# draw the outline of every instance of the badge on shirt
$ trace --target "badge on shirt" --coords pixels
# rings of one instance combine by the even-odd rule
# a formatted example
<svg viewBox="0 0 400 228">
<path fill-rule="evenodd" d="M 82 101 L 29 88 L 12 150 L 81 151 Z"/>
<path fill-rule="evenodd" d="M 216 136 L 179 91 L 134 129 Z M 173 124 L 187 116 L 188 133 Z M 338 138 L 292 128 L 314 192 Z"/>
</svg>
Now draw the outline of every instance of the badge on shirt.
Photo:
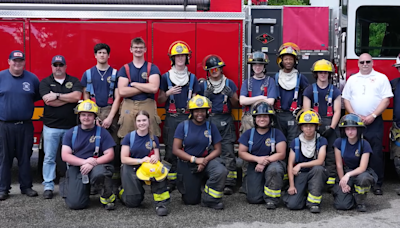
<svg viewBox="0 0 400 228">
<path fill-rule="evenodd" d="M 147 141 L 145 145 L 146 149 L 150 150 L 153 148 L 150 146 L 150 142 L 148 140 L 148 143 Z"/>
<path fill-rule="evenodd" d="M 65 86 L 67 89 L 71 89 L 73 87 L 73 83 L 71 82 L 67 82 L 65 85 Z"/>
<path fill-rule="evenodd" d="M 269 147 L 271 146 L 271 139 L 269 138 L 268 137 L 265 141 L 265 145 Z"/>
<path fill-rule="evenodd" d="M 23 87 L 23 90 L 26 91 L 30 91 L 30 83 L 26 82 L 25 82 L 22 83 Z"/>
<path fill-rule="evenodd" d="M 147 80 L 148 77 L 147 72 L 143 72 L 141 75 L 142 78 L 146 80 Z"/>
<path fill-rule="evenodd" d="M 358 148 L 355 152 L 355 156 L 358 157 L 360 157 L 360 154 Z"/>
<path fill-rule="evenodd" d="M 96 136 L 94 135 L 90 137 L 89 141 L 90 143 L 94 143 L 96 138 Z"/>
<path fill-rule="evenodd" d="M 209 137 L 209 133 L 208 130 L 206 130 L 204 131 L 204 135 L 207 139 Z"/>
<path fill-rule="evenodd" d="M 111 76 L 107 77 L 107 81 L 110 85 L 111 81 Z"/>
</svg>

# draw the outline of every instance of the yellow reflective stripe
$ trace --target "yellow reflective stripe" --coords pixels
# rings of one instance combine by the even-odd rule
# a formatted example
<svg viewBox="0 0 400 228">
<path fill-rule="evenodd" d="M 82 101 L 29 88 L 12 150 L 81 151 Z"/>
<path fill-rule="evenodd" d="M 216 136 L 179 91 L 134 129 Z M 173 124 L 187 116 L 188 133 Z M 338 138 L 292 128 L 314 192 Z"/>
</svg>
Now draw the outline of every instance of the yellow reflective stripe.
<svg viewBox="0 0 400 228">
<path fill-rule="evenodd" d="M 167 175 L 168 180 L 176 180 L 177 178 L 177 173 L 168 173 L 168 177 Z"/>
<path fill-rule="evenodd" d="M 327 184 L 331 185 L 335 184 L 335 179 L 337 179 L 333 177 L 329 177 L 326 183 Z"/>
<path fill-rule="evenodd" d="M 208 193 L 211 196 L 215 198 L 222 198 L 223 192 L 219 192 L 211 188 L 209 188 L 206 184 L 204 191 L 206 192 L 204 193 Z"/>
<path fill-rule="evenodd" d="M 283 180 L 288 180 L 289 178 L 288 179 L 288 174 L 284 174 L 284 176 Z"/>
<path fill-rule="evenodd" d="M 227 174 L 227 178 L 231 178 L 236 179 L 237 177 L 237 171 L 229 171 L 228 176 Z"/>
<path fill-rule="evenodd" d="M 308 201 L 312 203 L 319 203 L 317 204 L 321 203 L 322 195 L 320 196 L 315 196 L 310 193 L 309 193 L 307 198 L 307 202 Z"/>
<path fill-rule="evenodd" d="M 370 186 L 366 187 L 362 187 L 360 186 L 354 185 L 355 191 L 359 194 L 364 194 L 370 191 Z"/>
<path fill-rule="evenodd" d="M 119 172 L 117 173 L 113 173 L 112 178 L 113 179 L 120 179 L 120 173 Z"/>
<path fill-rule="evenodd" d="M 124 189 L 121 189 L 119 192 L 119 198 L 122 199 L 122 195 L 124 191 Z"/>
<path fill-rule="evenodd" d="M 281 197 L 281 192 L 280 188 L 279 190 L 274 190 L 267 188 L 269 187 L 264 186 L 264 194 L 270 197 L 275 198 Z"/>
<path fill-rule="evenodd" d="M 115 201 L 116 197 L 113 193 L 108 199 L 101 197 L 100 196 L 100 201 L 102 204 L 106 204 L 111 203 Z"/>
<path fill-rule="evenodd" d="M 163 201 L 169 199 L 170 197 L 169 191 L 167 191 L 161 194 L 155 194 L 155 193 L 153 194 L 155 202 L 156 201 Z"/>
</svg>

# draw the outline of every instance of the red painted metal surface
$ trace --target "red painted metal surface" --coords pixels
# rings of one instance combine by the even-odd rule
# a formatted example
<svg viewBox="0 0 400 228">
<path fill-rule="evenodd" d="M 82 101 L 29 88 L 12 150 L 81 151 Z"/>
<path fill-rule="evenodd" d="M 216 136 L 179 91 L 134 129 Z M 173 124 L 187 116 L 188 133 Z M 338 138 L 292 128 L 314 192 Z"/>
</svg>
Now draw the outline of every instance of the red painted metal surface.
<svg viewBox="0 0 400 228">
<path fill-rule="evenodd" d="M 0 21 L 0 35 L 1 39 L 0 46 L 0 70 L 3 70 L 9 68 L 7 60 L 10 53 L 14 50 L 19 50 L 24 51 L 25 46 L 24 27 L 24 21 Z"/>
<path fill-rule="evenodd" d="M 210 11 L 219 12 L 241 12 L 242 8 L 242 0 L 230 0 L 226 1 L 222 0 L 211 0 Z"/>
</svg>

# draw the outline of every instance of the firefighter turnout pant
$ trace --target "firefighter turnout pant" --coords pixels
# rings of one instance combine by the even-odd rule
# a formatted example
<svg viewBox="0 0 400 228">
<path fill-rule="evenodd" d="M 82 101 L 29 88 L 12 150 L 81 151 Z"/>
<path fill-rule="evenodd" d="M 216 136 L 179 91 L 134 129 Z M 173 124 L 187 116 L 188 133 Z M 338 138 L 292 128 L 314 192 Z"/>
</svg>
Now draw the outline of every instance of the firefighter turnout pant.
<svg viewBox="0 0 400 228">
<path fill-rule="evenodd" d="M 365 204 L 365 200 L 370 189 L 376 182 L 378 177 L 372 169 L 368 168 L 365 172 L 362 173 L 357 176 L 353 176 L 349 178 L 349 180 L 347 184 L 351 187 L 351 191 L 348 193 L 344 193 L 339 185 L 339 180 L 337 180 L 335 185 L 333 188 L 334 203 L 334 207 L 338 210 L 347 210 L 351 209 L 356 205 L 361 204 Z M 351 169 L 345 168 L 345 173 L 352 171 Z"/>
<path fill-rule="evenodd" d="M 161 133 L 159 125 L 161 122 L 161 120 L 157 113 L 157 108 L 155 100 L 150 98 L 142 101 L 134 100 L 128 99 L 130 98 L 125 98 L 123 101 L 120 112 L 120 115 L 118 123 L 119 124 L 118 137 L 122 138 L 132 131 L 137 129 L 136 125 L 135 116 L 139 111 L 144 110 L 148 112 L 150 117 L 151 127 L 151 132 L 158 137 L 160 137 Z"/>
<path fill-rule="evenodd" d="M 121 168 L 121 175 L 122 185 L 123 189 L 119 192 L 119 196 L 122 202 L 128 207 L 132 208 L 139 207 L 144 198 L 145 191 L 143 187 L 144 181 L 137 178 L 136 172 L 140 165 L 128 165 L 124 164 Z M 167 180 L 164 180 L 160 182 L 155 181 L 151 181 L 151 191 L 153 195 L 154 199 L 155 207 L 161 206 L 165 206 L 166 204 L 170 202 L 170 195 L 167 189 Z"/>
<path fill-rule="evenodd" d="M 292 112 L 287 111 L 283 111 L 281 112 L 277 112 L 276 116 L 278 123 L 278 127 L 282 132 L 285 135 L 287 144 L 288 145 L 297 137 L 299 136 L 300 132 L 296 119 L 293 115 Z M 289 145 L 287 148 L 287 152 L 286 161 L 288 157 L 288 153 L 290 150 Z"/>
<path fill-rule="evenodd" d="M 254 127 L 254 122 L 253 117 L 249 112 L 242 114 L 241 125 L 241 126 L 239 130 L 240 135 L 241 135 L 248 130 Z M 242 185 L 241 190 L 245 193 L 247 192 L 246 185 L 247 174 L 248 162 L 243 160 L 242 167 Z"/>
<path fill-rule="evenodd" d="M 339 132 L 337 128 L 336 128 L 334 132 L 333 132 L 329 135 L 325 137 L 327 139 L 328 143 L 326 151 L 325 166 L 328 172 L 329 177 L 326 183 L 328 186 L 328 188 L 332 188 L 334 186 L 337 175 L 335 158 L 334 149 L 333 145 L 339 134 Z M 321 135 L 325 130 L 326 130 L 330 128 L 332 120 L 332 117 L 322 117 L 321 125 L 319 127 L 319 131 Z"/>
<path fill-rule="evenodd" d="M 393 124 L 391 128 L 390 139 L 391 139 L 390 144 L 390 158 L 394 160 L 394 165 L 398 176 L 400 177 L 400 130 L 397 126 L 395 122 L 393 122 Z"/>
<path fill-rule="evenodd" d="M 171 185 L 176 185 L 177 174 L 176 169 L 177 171 L 177 158 L 173 153 L 172 149 L 173 145 L 175 131 L 179 123 L 180 123 L 188 119 L 189 115 L 190 114 L 178 113 L 174 114 L 168 113 L 166 113 L 166 116 L 163 128 L 163 140 L 165 144 L 165 156 L 164 160 L 171 164 L 171 168 L 168 174 L 168 184 Z"/>
<path fill-rule="evenodd" d="M 178 159 L 178 172 L 177 187 L 179 191 L 182 195 L 182 199 L 185 204 L 189 205 L 193 205 L 198 204 L 201 202 L 206 205 L 210 206 L 218 204 L 222 201 L 223 191 L 225 184 L 228 172 L 224 165 L 220 162 L 220 158 L 216 158 L 210 161 L 209 161 L 203 171 L 197 173 L 197 164 L 185 161 Z M 202 185 L 205 178 L 207 178 L 203 194 L 201 190 Z"/>
<path fill-rule="evenodd" d="M 253 162 L 248 163 L 248 170 L 246 179 L 248 188 L 247 189 L 247 201 L 252 204 L 259 204 L 265 202 L 272 202 L 276 205 L 278 205 L 281 195 L 281 190 L 283 183 L 283 179 L 285 171 L 285 163 L 281 161 L 273 162 L 266 167 L 263 172 L 259 172 L 255 171 L 257 163 Z"/>
<path fill-rule="evenodd" d="M 222 158 L 228 173 L 225 185 L 233 188 L 236 184 L 237 175 L 236 160 L 234 149 L 234 144 L 236 140 L 236 134 L 233 119 L 231 114 L 210 114 L 210 121 L 216 125 L 220 134 L 222 138 L 221 145 L 221 153 L 220 157 Z"/>
<path fill-rule="evenodd" d="M 102 165 L 98 165 L 93 168 L 89 174 L 89 184 L 82 184 L 82 176 L 79 166 L 69 166 L 66 176 L 64 192 L 65 196 L 66 196 L 65 201 L 68 207 L 75 210 L 82 209 L 86 208 L 89 204 L 90 200 L 90 189 L 92 184 L 98 189 L 102 189 L 101 191 L 100 202 L 104 205 L 115 202 L 116 196 L 112 192 L 112 182 L 113 166 L 108 164 L 104 164 Z"/>
<path fill-rule="evenodd" d="M 313 206 L 319 206 L 321 202 L 322 198 L 322 192 L 326 181 L 328 177 L 328 173 L 326 169 L 322 166 L 313 166 L 310 171 L 306 172 L 299 172 L 297 176 L 294 177 L 294 182 L 297 193 L 293 195 L 289 195 L 288 193 L 283 196 L 283 200 L 288 209 L 295 210 L 299 210 L 304 208 L 304 206 L 310 207 Z"/>
</svg>

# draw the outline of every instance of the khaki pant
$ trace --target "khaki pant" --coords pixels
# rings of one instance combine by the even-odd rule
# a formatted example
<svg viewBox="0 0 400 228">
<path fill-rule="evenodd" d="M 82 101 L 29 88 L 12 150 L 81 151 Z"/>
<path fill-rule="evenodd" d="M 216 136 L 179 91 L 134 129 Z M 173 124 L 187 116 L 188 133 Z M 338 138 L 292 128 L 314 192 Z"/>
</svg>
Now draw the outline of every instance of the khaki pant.
<svg viewBox="0 0 400 228">
<path fill-rule="evenodd" d="M 249 114 L 243 114 L 242 116 L 241 125 L 239 131 L 240 135 L 241 135 L 248 130 L 254 127 L 254 123 L 253 116 Z"/>
<path fill-rule="evenodd" d="M 116 143 L 119 144 L 119 140 L 120 141 L 117 133 L 118 133 L 119 126 L 118 125 L 119 114 L 117 113 L 114 117 L 112 123 L 108 129 L 107 129 L 108 131 L 111 135 Z M 105 107 L 99 107 L 99 114 L 98 116 L 101 121 L 102 121 L 107 118 L 110 113 L 112 106 L 107 106 Z"/>
<path fill-rule="evenodd" d="M 155 100 L 149 98 L 142 101 L 136 101 L 129 99 L 124 99 L 121 109 L 120 113 L 120 117 L 118 123 L 120 127 L 118 133 L 118 137 L 122 138 L 132 131 L 137 130 L 136 125 L 135 116 L 139 111 L 144 110 L 148 112 L 150 117 L 151 133 L 157 137 L 161 136 L 161 131 L 159 125 L 161 123 L 161 119 L 157 114 L 157 108 Z"/>
</svg>

